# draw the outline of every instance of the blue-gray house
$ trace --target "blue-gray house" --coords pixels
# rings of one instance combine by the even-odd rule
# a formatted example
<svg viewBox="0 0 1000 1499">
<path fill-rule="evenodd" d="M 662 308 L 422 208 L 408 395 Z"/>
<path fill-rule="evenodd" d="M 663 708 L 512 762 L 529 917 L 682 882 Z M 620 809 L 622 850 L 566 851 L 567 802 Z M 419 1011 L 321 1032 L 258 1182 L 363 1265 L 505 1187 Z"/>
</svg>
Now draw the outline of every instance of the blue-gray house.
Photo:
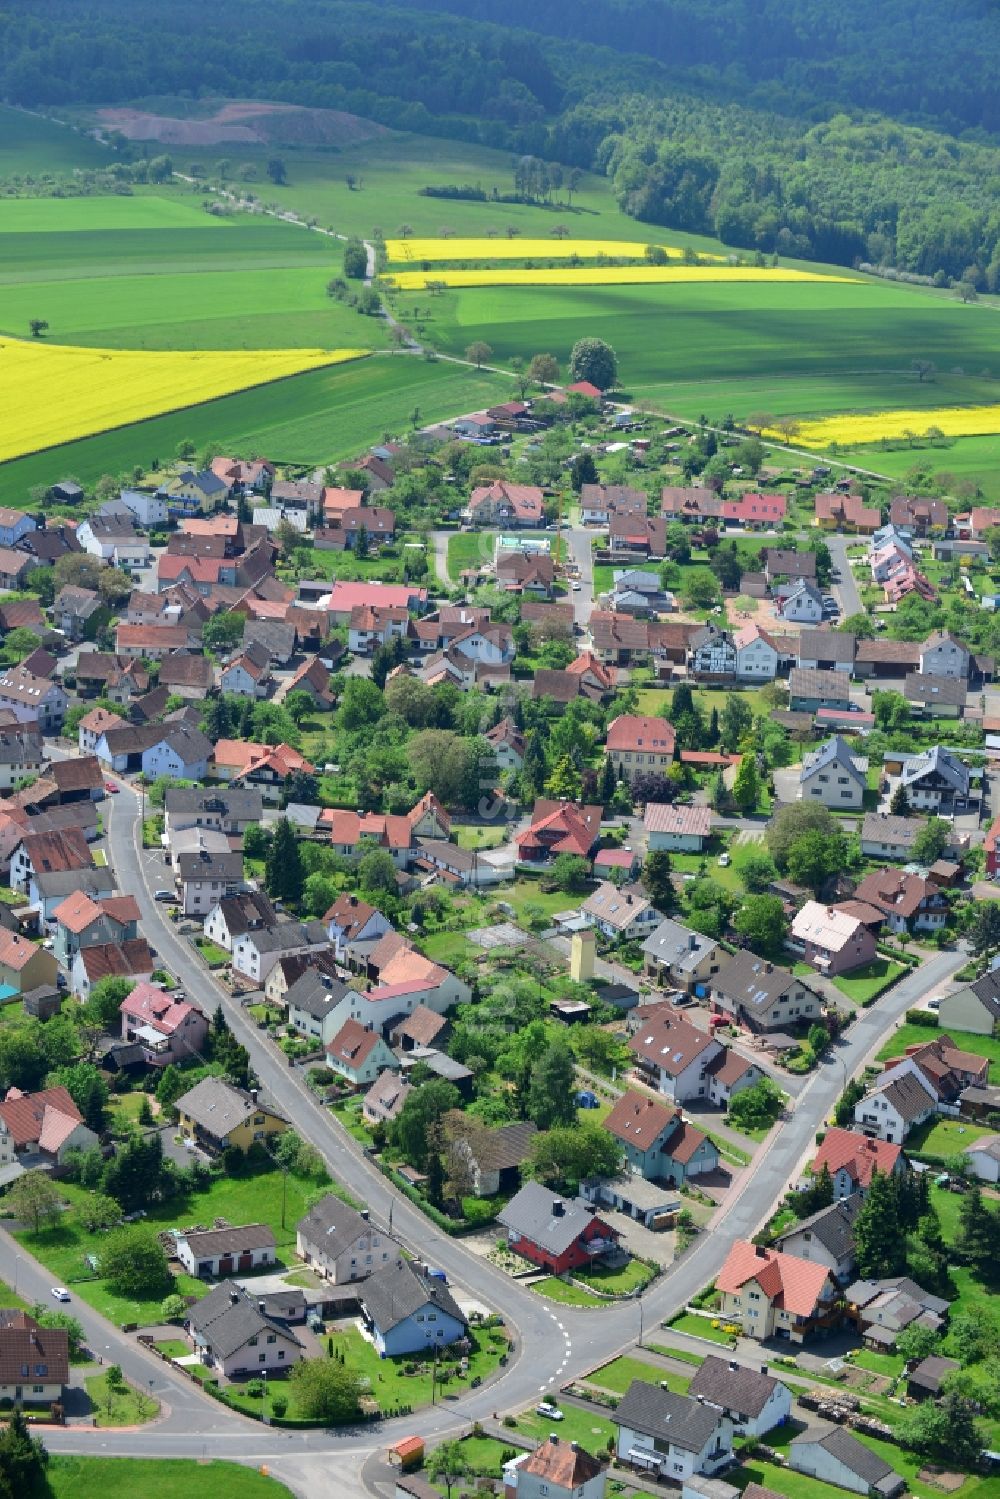
<svg viewBox="0 0 1000 1499">
<path fill-rule="evenodd" d="M 362 1317 L 380 1357 L 420 1353 L 431 1347 L 446 1347 L 467 1334 L 467 1321 L 444 1282 L 428 1273 L 424 1267 L 398 1258 L 394 1263 L 372 1275 L 361 1289 Z"/>
</svg>

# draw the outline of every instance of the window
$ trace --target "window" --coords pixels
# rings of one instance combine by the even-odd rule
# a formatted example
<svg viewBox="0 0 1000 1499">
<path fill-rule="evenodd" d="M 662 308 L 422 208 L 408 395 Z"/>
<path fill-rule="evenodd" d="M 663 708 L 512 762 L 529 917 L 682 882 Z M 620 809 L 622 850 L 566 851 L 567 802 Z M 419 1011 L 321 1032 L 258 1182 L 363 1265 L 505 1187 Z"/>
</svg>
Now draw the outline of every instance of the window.
<svg viewBox="0 0 1000 1499">
<path fill-rule="evenodd" d="M 44 1389 L 43 1385 L 38 1384 L 33 1386 L 33 1393 L 38 1394 L 43 1393 Z"/>
<path fill-rule="evenodd" d="M 256 1346 L 258 1342 L 258 1338 L 256 1334 L 249 1339 L 250 1346 Z"/>
<path fill-rule="evenodd" d="M 276 1341 L 276 1334 L 272 1333 L 269 1333 L 266 1340 L 268 1344 L 274 1344 Z"/>
<path fill-rule="evenodd" d="M 284 1349 L 278 1350 L 278 1356 L 279 1360 L 284 1360 L 286 1356 L 286 1353 Z"/>
<path fill-rule="evenodd" d="M 258 1357 L 258 1362 L 262 1364 L 266 1362 L 266 1353 L 261 1353 Z"/>
</svg>

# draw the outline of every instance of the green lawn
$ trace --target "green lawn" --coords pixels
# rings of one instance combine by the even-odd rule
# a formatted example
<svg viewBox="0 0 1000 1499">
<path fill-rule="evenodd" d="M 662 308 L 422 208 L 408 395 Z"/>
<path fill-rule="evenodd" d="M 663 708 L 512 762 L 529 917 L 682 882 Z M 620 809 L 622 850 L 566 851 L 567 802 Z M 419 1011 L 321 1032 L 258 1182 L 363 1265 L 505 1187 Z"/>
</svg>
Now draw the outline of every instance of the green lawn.
<svg viewBox="0 0 1000 1499">
<path fill-rule="evenodd" d="M 947 1033 L 958 1048 L 990 1060 L 990 1082 L 997 1083 L 1000 1079 L 1000 1037 L 988 1037 L 948 1028 Z M 903 1055 L 908 1047 L 923 1044 L 935 1038 L 938 1033 L 937 1027 L 918 1026 L 905 1022 L 894 1030 L 876 1056 L 879 1061 Z"/>
<path fill-rule="evenodd" d="M 635 1379 L 654 1384 L 665 1383 L 672 1392 L 686 1394 L 691 1377 L 663 1369 L 640 1358 L 625 1355 L 617 1358 L 599 1368 L 586 1377 L 585 1383 L 619 1394 L 624 1394 Z"/>
<path fill-rule="evenodd" d="M 553 1275 L 532 1284 L 531 1289 L 546 1299 L 565 1305 L 587 1308 L 608 1306 L 608 1302 L 603 1298 L 591 1294 L 576 1286 L 565 1282 Z"/>
<path fill-rule="evenodd" d="M 432 1390 L 431 1360 L 423 1363 L 410 1357 L 380 1359 L 373 1346 L 353 1329 L 333 1335 L 333 1347 L 337 1354 L 343 1353 L 346 1363 L 367 1379 L 370 1391 L 386 1414 L 404 1404 L 416 1408 L 430 1403 Z M 507 1336 L 502 1329 L 479 1329 L 473 1326 L 468 1333 L 474 1349 L 469 1356 L 468 1378 L 448 1378 L 444 1371 L 459 1360 L 444 1354 L 439 1361 L 435 1390 L 437 1399 L 466 1392 L 473 1377 L 484 1378 L 497 1367 L 499 1358 L 508 1348 Z M 409 1375 L 404 1372 L 406 1366 L 418 1362 L 421 1372 Z"/>
<path fill-rule="evenodd" d="M 622 1269 L 609 1269 L 598 1267 L 576 1273 L 576 1278 L 583 1280 L 595 1290 L 616 1294 L 627 1294 L 648 1285 L 653 1278 L 654 1272 L 639 1259 L 632 1258 Z"/>
<path fill-rule="evenodd" d="M 901 976 L 907 972 L 906 966 L 881 957 L 849 974 L 837 976 L 832 981 L 836 988 L 855 1004 L 865 1006 L 871 1003 Z"/>
<path fill-rule="evenodd" d="M 226 966 L 231 960 L 231 955 L 223 949 L 205 938 L 196 936 L 193 944 L 210 969 Z"/>
<path fill-rule="evenodd" d="M 880 1353 L 866 1348 L 856 1350 L 851 1359 L 852 1364 L 888 1378 L 894 1379 L 900 1374 L 905 1366 L 905 1361 L 900 1355 Z"/>
<path fill-rule="evenodd" d="M 458 963 L 474 957 L 479 951 L 468 942 L 461 932 L 451 931 L 443 931 L 417 937 L 417 943 L 427 957 L 452 969 Z"/>
<path fill-rule="evenodd" d="M 527 925 L 525 913 L 528 907 L 535 906 L 547 917 L 551 918 L 556 914 L 579 905 L 579 898 L 558 890 L 550 892 L 542 891 L 539 881 L 520 877 L 509 887 L 504 887 L 496 892 L 496 898 L 514 906 L 514 921 L 521 925 Z"/>
<path fill-rule="evenodd" d="M 923 1154 L 941 1159 L 948 1159 L 962 1153 L 967 1145 L 978 1139 L 995 1132 L 985 1127 L 958 1120 L 935 1117 L 912 1130 L 906 1141 L 907 1151 L 912 1154 Z"/>
<path fill-rule="evenodd" d="M 214 1178 L 206 1191 L 179 1197 L 166 1204 L 150 1204 L 145 1224 L 155 1230 L 211 1221 L 217 1215 L 233 1223 L 262 1222 L 271 1225 L 279 1251 L 290 1263 L 293 1257 L 296 1225 L 317 1185 L 288 1174 L 284 1228 L 281 1223 L 282 1173 L 275 1170 L 254 1175 Z M 116 1295 L 102 1279 L 81 1279 L 92 1274 L 83 1257 L 100 1252 L 101 1236 L 87 1233 L 70 1209 L 55 1226 L 35 1233 L 28 1230 L 18 1233 L 18 1240 L 48 1268 L 54 1282 L 66 1285 L 73 1294 L 116 1323 L 158 1321 L 161 1296 L 141 1301 Z M 204 1295 L 208 1285 L 183 1274 L 177 1276 L 174 1289 L 183 1294 Z M 69 1183 L 59 1183 L 59 1191 L 72 1206 L 86 1197 L 85 1189 Z"/>
<path fill-rule="evenodd" d="M 494 545 L 497 533 L 490 531 L 457 532 L 448 537 L 447 560 L 449 576 L 456 582 L 463 571 L 480 566 L 484 567 L 492 564 L 494 555 Z"/>
<path fill-rule="evenodd" d="M 229 1462 L 199 1460 L 118 1458 L 51 1455 L 46 1471 L 48 1493 L 45 1499 L 135 1499 L 136 1494 L 149 1494 L 158 1499 L 290 1499 L 290 1492 L 284 1485 L 252 1468 Z"/>
<path fill-rule="evenodd" d="M 503 845 L 505 833 L 504 826 L 453 825 L 455 840 L 459 847 L 469 850 L 493 849 Z"/>
<path fill-rule="evenodd" d="M 110 1389 L 108 1383 L 108 1374 L 89 1376 L 85 1381 L 86 1390 L 91 1402 L 96 1423 L 100 1427 L 116 1427 L 140 1425 L 153 1419 L 158 1415 L 160 1407 L 156 1401 L 133 1386 L 127 1384 L 119 1389 Z"/>
<path fill-rule="evenodd" d="M 608 1440 L 615 1435 L 616 1429 L 612 1422 L 594 1411 L 582 1409 L 567 1402 L 559 1407 L 563 1414 L 563 1420 L 558 1423 L 558 1432 L 561 1438 L 570 1442 L 575 1441 L 595 1455 L 607 1449 Z M 516 1423 L 518 1431 L 542 1441 L 555 1429 L 550 1418 L 537 1415 L 533 1409 L 519 1415 Z"/>
<path fill-rule="evenodd" d="M 684 1311 L 671 1319 L 667 1325 L 670 1330 L 704 1338 L 721 1344 L 730 1345 L 733 1340 L 731 1335 L 725 1332 L 722 1319 L 718 1319 L 721 1324 L 717 1327 L 712 1324 L 717 1319 L 701 1317 Z"/>
</svg>

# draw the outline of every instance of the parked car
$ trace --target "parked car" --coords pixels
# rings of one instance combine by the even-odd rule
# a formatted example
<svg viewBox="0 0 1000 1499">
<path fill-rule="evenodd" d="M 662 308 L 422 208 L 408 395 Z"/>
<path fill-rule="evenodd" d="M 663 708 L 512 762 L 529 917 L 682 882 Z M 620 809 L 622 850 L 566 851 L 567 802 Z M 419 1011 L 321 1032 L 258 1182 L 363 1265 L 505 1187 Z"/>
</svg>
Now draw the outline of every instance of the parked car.
<svg viewBox="0 0 1000 1499">
<path fill-rule="evenodd" d="M 719 857 L 717 861 L 719 867 L 728 867 L 731 862 L 731 858 L 728 852 L 723 852 Z"/>
<path fill-rule="evenodd" d="M 560 1422 L 563 1418 L 563 1413 L 555 1404 L 549 1401 L 543 1401 L 535 1408 L 536 1413 L 549 1419 Z"/>
<path fill-rule="evenodd" d="M 51 1287 L 51 1294 L 58 1302 L 67 1303 L 71 1301 L 71 1296 L 67 1289 L 59 1286 Z"/>
<path fill-rule="evenodd" d="M 107 781 L 104 784 L 105 793 L 114 795 L 120 793 L 120 787 L 115 782 Z"/>
<path fill-rule="evenodd" d="M 159 902 L 166 902 L 175 900 L 174 892 L 164 889 L 157 889 L 154 894 L 154 899 Z"/>
</svg>

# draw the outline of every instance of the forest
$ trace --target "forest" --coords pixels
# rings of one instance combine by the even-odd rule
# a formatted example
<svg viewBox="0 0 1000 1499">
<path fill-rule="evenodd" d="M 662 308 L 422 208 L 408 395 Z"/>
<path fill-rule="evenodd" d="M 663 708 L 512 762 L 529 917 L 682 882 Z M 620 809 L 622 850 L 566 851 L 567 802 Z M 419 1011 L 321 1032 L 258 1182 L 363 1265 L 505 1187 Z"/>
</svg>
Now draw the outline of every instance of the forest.
<svg viewBox="0 0 1000 1499">
<path fill-rule="evenodd" d="M 20 105 L 47 108 L 153 100 L 194 113 L 207 98 L 258 98 L 346 110 L 401 130 L 458 138 L 608 175 L 622 209 L 642 222 L 708 233 L 737 248 L 842 264 L 862 264 L 994 292 L 1000 284 L 1000 16 L 985 0 L 821 4 L 813 0 L 612 0 L 599 8 L 551 0 L 406 0 L 394 8 L 353 0 L 221 0 L 208 9 L 193 0 L 132 0 L 126 12 L 116 0 L 36 0 L 30 13 L 0 14 L 0 96 Z"/>
</svg>

